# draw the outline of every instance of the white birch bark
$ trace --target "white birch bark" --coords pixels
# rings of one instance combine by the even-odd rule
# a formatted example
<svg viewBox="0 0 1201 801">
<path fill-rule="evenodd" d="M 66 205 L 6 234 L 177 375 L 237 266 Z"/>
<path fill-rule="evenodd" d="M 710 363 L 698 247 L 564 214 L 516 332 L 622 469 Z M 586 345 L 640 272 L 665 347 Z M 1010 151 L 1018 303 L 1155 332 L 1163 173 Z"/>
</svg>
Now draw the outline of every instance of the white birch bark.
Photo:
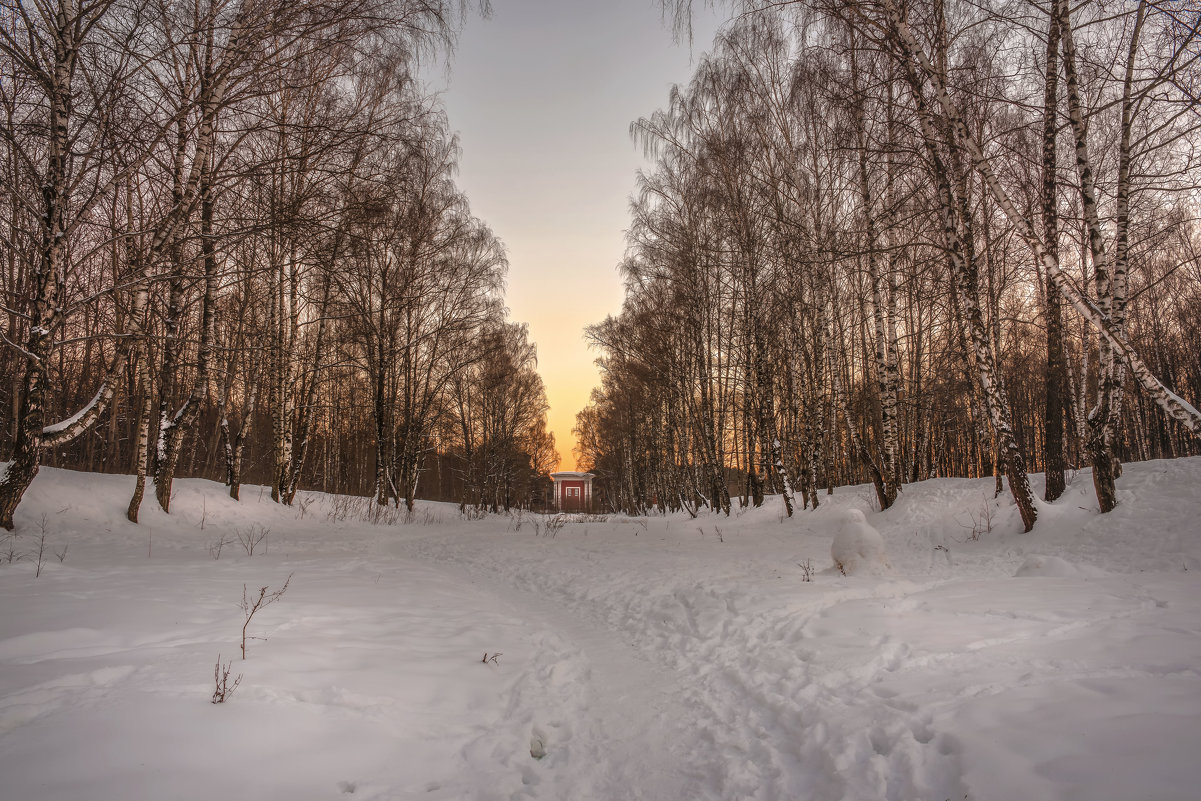
<svg viewBox="0 0 1201 801">
<path fill-rule="evenodd" d="M 1056 259 L 1050 257 L 1041 239 L 1028 219 L 1020 213 L 993 170 L 989 161 L 962 121 L 953 102 L 893 0 L 881 0 L 888 15 L 889 27 L 895 34 L 902 49 L 902 56 L 929 77 L 935 96 L 960 145 L 968 155 L 974 169 L 980 174 L 994 199 L 1019 234 L 1027 243 L 1055 286 L 1076 311 L 1103 337 L 1125 363 L 1132 375 L 1144 390 L 1168 416 L 1178 421 L 1195 436 L 1201 437 L 1201 412 L 1173 392 L 1155 377 L 1121 331 L 1098 306 L 1084 295 L 1061 270 Z"/>
</svg>

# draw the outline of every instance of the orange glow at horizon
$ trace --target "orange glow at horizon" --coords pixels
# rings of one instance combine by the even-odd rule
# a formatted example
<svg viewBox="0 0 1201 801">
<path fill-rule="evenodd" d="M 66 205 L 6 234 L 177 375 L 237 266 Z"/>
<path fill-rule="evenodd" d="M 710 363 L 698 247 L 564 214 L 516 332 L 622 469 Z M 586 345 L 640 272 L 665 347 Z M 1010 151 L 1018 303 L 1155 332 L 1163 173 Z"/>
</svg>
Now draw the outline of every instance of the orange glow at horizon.
<svg viewBox="0 0 1201 801">
<path fill-rule="evenodd" d="M 584 328 L 619 310 L 622 296 L 614 262 L 607 265 L 597 263 L 562 271 L 557 277 L 545 282 L 511 281 L 506 297 L 514 321 L 528 323 L 531 339 L 538 347 L 538 370 L 545 384 L 549 406 L 548 427 L 553 433 L 560 458 L 557 470 L 576 470 L 578 466 L 573 451 L 577 440 L 572 432 L 577 414 L 588 403 L 592 389 L 601 383 L 594 361 L 596 353 L 589 349 L 584 339 Z M 530 243 L 534 263 L 541 262 L 538 243 Z M 532 273 L 537 267 L 526 265 Z"/>
<path fill-rule="evenodd" d="M 494 3 L 491 18 L 470 18 L 458 40 L 448 72 L 428 67 L 424 78 L 440 93 L 452 129 L 459 134 L 462 149 L 457 180 L 473 210 L 504 241 L 510 267 L 505 298 L 512 322 L 527 322 L 550 406 L 548 421 L 560 457 L 559 470 L 574 470 L 574 420 L 600 381 L 593 352 L 584 340 L 584 328 L 620 311 L 624 291 L 616 268 L 625 252 L 624 231 L 629 224 L 628 200 L 636 188 L 635 172 L 649 164 L 630 139 L 629 123 L 666 104 L 671 84 L 687 81 L 701 51 L 707 48 L 721 19 L 716 9 L 694 8 L 693 43 L 675 40 L 656 5 L 645 0 L 558 0 L 506 0 Z"/>
</svg>

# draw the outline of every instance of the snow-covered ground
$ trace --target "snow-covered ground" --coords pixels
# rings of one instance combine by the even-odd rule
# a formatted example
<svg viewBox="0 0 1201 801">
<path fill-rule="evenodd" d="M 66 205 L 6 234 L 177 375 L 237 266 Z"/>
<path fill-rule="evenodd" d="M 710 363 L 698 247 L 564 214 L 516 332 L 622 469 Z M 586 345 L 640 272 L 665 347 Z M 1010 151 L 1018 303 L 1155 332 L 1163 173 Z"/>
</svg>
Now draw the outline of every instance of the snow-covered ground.
<svg viewBox="0 0 1201 801">
<path fill-rule="evenodd" d="M 729 517 L 580 518 L 555 529 L 534 516 L 463 520 L 454 506 L 422 504 L 409 522 L 361 519 L 368 506 L 313 494 L 284 509 L 248 487 L 237 504 L 216 483 L 180 481 L 170 517 L 146 501 L 140 527 L 122 519 L 132 479 L 43 470 L 18 511 L 19 537 L 0 543 L 0 797 L 16 801 L 182 799 L 553 799 L 560 801 L 715 799 L 978 801 L 1201 799 L 1201 459 L 1127 465 L 1115 513 L 1098 516 L 1088 473 L 1077 474 L 1065 498 L 1041 509 L 1037 529 L 1024 535 L 1009 496 L 993 501 L 990 481 L 938 480 L 907 486 L 893 511 L 873 513 L 868 488 L 847 488 L 789 520 L 778 503 Z M 832 566 L 831 543 L 854 508 L 885 540 L 887 568 L 844 577 Z M 291 575 L 287 591 L 250 620 L 245 661 L 241 660 L 242 596 L 278 590 Z M 210 703 L 218 657 L 243 679 L 225 704 Z M 236 538 L 262 537 L 251 557 Z M 34 577 L 43 530 L 45 563 Z"/>
</svg>

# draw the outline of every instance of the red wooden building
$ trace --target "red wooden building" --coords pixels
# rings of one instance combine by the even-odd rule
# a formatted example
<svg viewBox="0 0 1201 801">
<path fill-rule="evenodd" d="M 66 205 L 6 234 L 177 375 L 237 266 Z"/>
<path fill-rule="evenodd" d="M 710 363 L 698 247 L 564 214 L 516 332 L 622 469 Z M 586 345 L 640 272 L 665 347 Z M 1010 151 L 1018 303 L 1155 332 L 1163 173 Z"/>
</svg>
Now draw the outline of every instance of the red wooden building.
<svg viewBox="0 0 1201 801">
<path fill-rule="evenodd" d="M 592 482 L 595 476 L 591 473 L 564 471 L 550 474 L 555 486 L 553 494 L 555 508 L 560 511 L 569 512 L 588 512 L 592 510 Z"/>
</svg>

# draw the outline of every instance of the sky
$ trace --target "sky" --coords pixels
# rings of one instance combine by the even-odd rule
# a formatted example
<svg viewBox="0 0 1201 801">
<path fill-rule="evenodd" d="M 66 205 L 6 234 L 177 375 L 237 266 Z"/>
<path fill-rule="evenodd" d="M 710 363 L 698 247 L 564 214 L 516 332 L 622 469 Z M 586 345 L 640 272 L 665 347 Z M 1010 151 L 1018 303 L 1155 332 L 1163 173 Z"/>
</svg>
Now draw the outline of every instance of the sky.
<svg viewBox="0 0 1201 801">
<path fill-rule="evenodd" d="M 438 67 L 426 76 L 433 90 L 440 91 L 453 130 L 459 133 L 462 152 L 458 182 L 476 214 L 505 242 L 510 266 L 506 297 L 513 321 L 526 323 L 539 352 L 539 366 L 550 404 L 549 422 L 561 459 L 559 470 L 575 470 L 573 424 L 600 378 L 583 328 L 620 311 L 623 293 L 617 265 L 622 257 L 636 170 L 648 164 L 629 136 L 629 123 L 665 105 L 671 84 L 687 82 L 696 61 L 710 43 L 718 22 L 714 13 L 699 9 L 692 42 L 677 42 L 654 0 L 492 0 L 491 18 L 469 17 L 447 68 Z"/>
</svg>

